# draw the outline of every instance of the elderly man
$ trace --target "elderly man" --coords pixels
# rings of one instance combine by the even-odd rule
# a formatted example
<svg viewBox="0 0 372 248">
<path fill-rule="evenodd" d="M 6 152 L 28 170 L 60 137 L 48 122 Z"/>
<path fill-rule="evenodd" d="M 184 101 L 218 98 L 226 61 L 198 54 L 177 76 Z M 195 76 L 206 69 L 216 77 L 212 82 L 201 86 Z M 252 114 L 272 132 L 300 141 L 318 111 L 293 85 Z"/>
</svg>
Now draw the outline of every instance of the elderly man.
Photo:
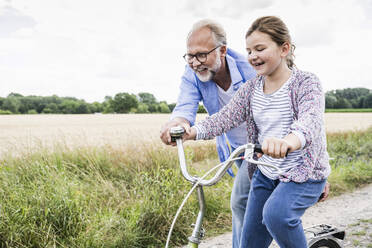
<svg viewBox="0 0 372 248">
<path fill-rule="evenodd" d="M 217 23 L 211 20 L 202 20 L 194 24 L 187 38 L 187 53 L 183 56 L 187 63 L 182 79 L 179 97 L 170 121 L 163 126 L 161 132 L 161 139 L 166 144 L 172 144 L 169 133 L 169 129 L 174 126 L 180 125 L 186 127 L 194 124 L 199 102 L 202 102 L 210 115 L 219 111 L 223 106 L 227 104 L 243 83 L 255 76 L 255 72 L 248 63 L 246 57 L 226 47 L 227 46 L 225 30 Z M 239 243 L 249 190 L 250 184 L 248 174 L 247 163 L 237 163 L 239 169 L 234 184 L 231 197 L 231 201 L 233 233 L 233 247 L 239 247 Z M 244 124 L 227 133 L 226 136 L 221 136 L 217 138 L 217 149 L 220 160 L 223 161 L 229 156 L 230 152 L 228 142 L 233 150 L 241 145 L 246 143 L 246 125 Z"/>
</svg>

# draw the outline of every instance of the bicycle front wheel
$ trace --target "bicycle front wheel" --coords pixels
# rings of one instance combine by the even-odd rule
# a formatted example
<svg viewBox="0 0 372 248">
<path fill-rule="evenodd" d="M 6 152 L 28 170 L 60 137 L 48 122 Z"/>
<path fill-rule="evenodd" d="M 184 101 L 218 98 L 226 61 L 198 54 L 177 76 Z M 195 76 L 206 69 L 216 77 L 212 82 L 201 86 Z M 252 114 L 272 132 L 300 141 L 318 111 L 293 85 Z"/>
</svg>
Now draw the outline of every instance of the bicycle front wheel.
<svg viewBox="0 0 372 248">
<path fill-rule="evenodd" d="M 322 239 L 318 241 L 311 245 L 309 248 L 341 248 L 341 246 L 335 241 L 331 239 Z"/>
</svg>

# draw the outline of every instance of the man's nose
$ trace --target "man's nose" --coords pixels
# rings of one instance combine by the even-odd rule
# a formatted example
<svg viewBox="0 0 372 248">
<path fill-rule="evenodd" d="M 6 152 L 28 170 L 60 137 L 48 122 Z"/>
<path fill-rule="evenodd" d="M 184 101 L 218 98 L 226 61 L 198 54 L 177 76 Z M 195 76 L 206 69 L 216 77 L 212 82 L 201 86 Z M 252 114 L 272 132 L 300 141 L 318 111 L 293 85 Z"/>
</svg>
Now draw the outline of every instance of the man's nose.
<svg viewBox="0 0 372 248">
<path fill-rule="evenodd" d="M 197 67 L 202 64 L 195 58 L 197 57 L 193 57 L 192 62 L 191 63 L 193 68 Z"/>
</svg>

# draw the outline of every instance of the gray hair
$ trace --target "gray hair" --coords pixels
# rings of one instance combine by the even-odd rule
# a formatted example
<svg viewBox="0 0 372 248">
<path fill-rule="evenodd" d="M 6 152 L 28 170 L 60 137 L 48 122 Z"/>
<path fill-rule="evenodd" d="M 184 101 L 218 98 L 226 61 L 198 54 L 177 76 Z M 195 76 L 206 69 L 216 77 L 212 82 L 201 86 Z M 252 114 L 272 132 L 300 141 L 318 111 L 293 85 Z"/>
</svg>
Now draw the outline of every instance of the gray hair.
<svg viewBox="0 0 372 248">
<path fill-rule="evenodd" d="M 188 40 L 192 33 L 195 31 L 205 27 L 210 29 L 217 44 L 218 45 L 227 45 L 226 37 L 226 33 L 224 29 L 220 24 L 213 20 L 209 19 L 202 19 L 194 24 L 187 37 L 187 41 Z"/>
</svg>

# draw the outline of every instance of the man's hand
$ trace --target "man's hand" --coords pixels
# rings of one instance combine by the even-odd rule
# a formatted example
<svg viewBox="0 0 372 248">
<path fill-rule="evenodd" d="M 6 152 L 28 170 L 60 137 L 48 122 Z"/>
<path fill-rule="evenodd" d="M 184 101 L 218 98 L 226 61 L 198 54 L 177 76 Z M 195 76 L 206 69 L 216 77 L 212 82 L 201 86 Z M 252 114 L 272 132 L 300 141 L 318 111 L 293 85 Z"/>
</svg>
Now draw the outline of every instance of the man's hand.
<svg viewBox="0 0 372 248">
<path fill-rule="evenodd" d="M 330 184 L 327 182 L 329 181 L 327 181 L 322 193 L 321 197 L 319 198 L 319 202 L 325 201 L 328 197 L 329 195 L 330 188 Z"/>
<path fill-rule="evenodd" d="M 163 125 L 160 131 L 160 138 L 164 144 L 169 145 L 175 146 L 176 144 L 176 142 L 171 142 L 170 129 L 173 127 L 178 126 L 182 126 L 186 131 L 190 130 L 190 126 L 189 122 L 185 119 L 181 118 L 176 118 L 172 120 Z"/>
</svg>

